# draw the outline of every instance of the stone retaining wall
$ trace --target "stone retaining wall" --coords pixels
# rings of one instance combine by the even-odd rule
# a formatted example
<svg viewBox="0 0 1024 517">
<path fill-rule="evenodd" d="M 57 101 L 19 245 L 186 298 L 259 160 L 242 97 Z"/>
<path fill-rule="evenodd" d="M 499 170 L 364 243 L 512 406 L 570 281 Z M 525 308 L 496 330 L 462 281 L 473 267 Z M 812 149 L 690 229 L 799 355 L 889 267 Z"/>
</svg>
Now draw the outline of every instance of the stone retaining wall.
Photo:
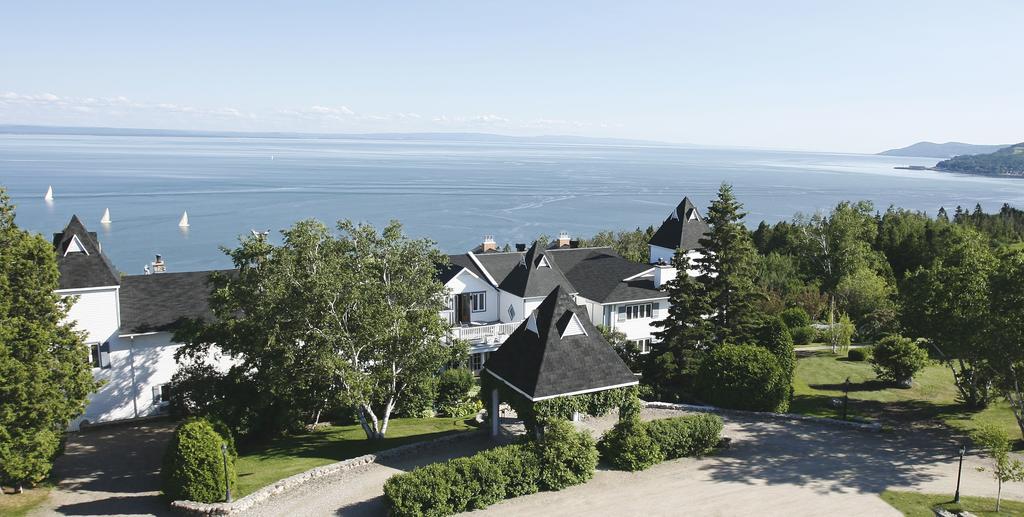
<svg viewBox="0 0 1024 517">
<path fill-rule="evenodd" d="M 376 463 L 379 459 L 390 458 L 466 439 L 481 436 L 481 431 L 464 431 L 452 435 L 384 450 L 374 454 L 369 454 L 314 468 L 304 472 L 285 478 L 230 503 L 202 503 L 191 501 L 175 501 L 171 503 L 172 507 L 185 513 L 195 515 L 230 515 L 244 511 L 276 495 L 293 489 L 309 481 L 366 465 Z"/>
<path fill-rule="evenodd" d="M 725 409 L 712 406 L 667 403 L 663 402 L 644 402 L 645 408 L 675 410 L 699 412 L 716 413 L 727 415 L 745 416 L 776 420 L 791 420 L 811 422 L 872 432 L 881 432 L 882 426 L 878 423 L 867 423 L 841 420 L 830 418 L 788 413 L 776 413 Z"/>
</svg>

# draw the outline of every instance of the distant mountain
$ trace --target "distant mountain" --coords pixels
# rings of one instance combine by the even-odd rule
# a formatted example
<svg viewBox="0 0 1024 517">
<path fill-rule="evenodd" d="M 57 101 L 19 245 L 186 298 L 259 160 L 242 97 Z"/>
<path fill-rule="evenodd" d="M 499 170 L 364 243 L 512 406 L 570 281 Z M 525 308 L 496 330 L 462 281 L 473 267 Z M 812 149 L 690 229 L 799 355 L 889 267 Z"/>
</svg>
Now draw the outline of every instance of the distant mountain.
<svg viewBox="0 0 1024 517">
<path fill-rule="evenodd" d="M 939 162 L 934 168 L 935 170 L 975 174 L 1006 176 L 1024 176 L 1024 142 L 1000 149 L 995 152 L 987 154 L 967 155 L 958 156 Z"/>
<path fill-rule="evenodd" d="M 893 149 L 878 153 L 879 155 L 917 157 L 948 158 L 963 155 L 980 154 L 991 153 L 1008 146 L 1010 144 L 996 145 L 980 145 L 957 142 L 936 143 L 930 142 L 919 142 L 907 147 L 897 149 Z"/>
<path fill-rule="evenodd" d="M 427 141 L 512 143 L 516 142 L 531 143 L 614 145 L 679 145 L 664 142 L 630 139 L 591 137 L 566 135 L 513 136 L 487 133 L 447 132 L 377 133 L 327 133 L 218 131 L 124 128 L 60 126 L 5 125 L 0 124 L 0 134 L 75 135 L 108 136 L 181 137 L 271 138 L 294 139 L 303 138 L 357 140 L 396 140 L 407 141 L 412 140 Z"/>
</svg>

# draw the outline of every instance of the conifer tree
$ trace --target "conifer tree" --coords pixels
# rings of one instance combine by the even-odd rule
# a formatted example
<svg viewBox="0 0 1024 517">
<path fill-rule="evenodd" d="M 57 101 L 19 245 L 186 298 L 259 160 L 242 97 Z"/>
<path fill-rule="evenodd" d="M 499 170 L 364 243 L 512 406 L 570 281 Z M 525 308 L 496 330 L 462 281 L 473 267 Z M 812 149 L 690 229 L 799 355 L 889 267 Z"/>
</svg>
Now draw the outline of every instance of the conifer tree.
<svg viewBox="0 0 1024 517">
<path fill-rule="evenodd" d="M 700 242 L 704 249 L 702 257 L 696 261 L 700 272 L 698 278 L 708 311 L 710 321 L 715 341 L 740 343 L 750 338 L 757 318 L 755 303 L 757 289 L 753 279 L 756 261 L 756 250 L 749 232 L 743 224 L 742 204 L 736 199 L 729 184 L 724 183 L 719 187 L 718 196 L 710 205 L 707 218 L 711 230 Z"/>
<path fill-rule="evenodd" d="M 82 413 L 89 393 L 97 387 L 91 376 L 87 350 L 81 333 L 64 321 L 73 300 L 63 299 L 56 293 L 59 276 L 54 249 L 42 236 L 31 234 L 16 227 L 14 208 L 4 190 L 0 187 L 0 483 L 13 485 L 18 488 L 40 482 L 49 474 L 64 431 L 70 420 Z"/>
<path fill-rule="evenodd" d="M 653 352 L 645 365 L 644 372 L 645 383 L 653 386 L 663 393 L 679 390 L 685 391 L 688 383 L 686 376 L 693 373 L 696 354 L 710 345 L 708 324 L 703 315 L 707 314 L 707 308 L 700 284 L 686 273 L 692 267 L 685 250 L 676 250 L 671 264 L 677 269 L 677 276 L 665 284 L 665 291 L 669 299 L 668 317 L 651 324 L 661 329 L 653 334 L 657 342 L 653 346 Z"/>
</svg>

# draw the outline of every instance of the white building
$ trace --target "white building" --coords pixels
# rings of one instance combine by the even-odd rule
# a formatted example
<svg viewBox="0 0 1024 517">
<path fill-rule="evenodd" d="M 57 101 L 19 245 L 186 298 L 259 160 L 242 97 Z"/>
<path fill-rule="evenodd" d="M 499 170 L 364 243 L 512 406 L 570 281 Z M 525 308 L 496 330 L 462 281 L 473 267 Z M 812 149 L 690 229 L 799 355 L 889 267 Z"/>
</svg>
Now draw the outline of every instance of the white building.
<svg viewBox="0 0 1024 517">
<path fill-rule="evenodd" d="M 699 239 L 708 228 L 689 200 L 685 198 L 650 240 L 651 264 L 640 264 L 624 259 L 609 248 L 576 248 L 564 232 L 549 250 L 534 245 L 528 250 L 498 253 L 493 238 L 488 236 L 476 252 L 449 256 L 450 264 L 440 269 L 437 277 L 450 291 L 448 308 L 440 315 L 452 324 L 452 336 L 470 342 L 469 368 L 478 373 L 487 358 L 539 305 L 558 286 L 585 309 L 592 322 L 621 331 L 644 352 L 649 351 L 657 329 L 651 324 L 667 316 L 668 299 L 662 288 L 677 272 L 662 261 L 670 261 L 676 245 L 699 256 Z M 89 232 L 75 216 L 63 231 L 53 236 L 61 276 L 59 294 L 79 297 L 68 315 L 86 333 L 94 376 L 104 384 L 91 397 L 84 415 L 71 424 L 74 429 L 84 422 L 97 423 L 157 416 L 165 412 L 170 394 L 166 386 L 178 368 L 173 354 L 183 345 L 172 340 L 173 333 L 184 320 L 211 318 L 208 280 L 213 271 L 165 273 L 162 262 L 155 263 L 150 275 L 121 275 L 103 253 L 95 233 Z M 214 357 L 213 361 L 226 370 L 231 364 L 228 358 Z"/>
<path fill-rule="evenodd" d="M 210 318 L 207 280 L 212 271 L 142 275 L 121 275 L 103 253 L 95 233 L 88 231 L 77 217 L 73 217 L 66 228 L 53 236 L 60 274 L 59 295 L 79 297 L 67 315 L 86 335 L 94 377 L 103 383 L 91 396 L 85 413 L 70 425 L 74 430 L 84 423 L 98 423 L 157 416 L 165 412 L 169 395 L 167 385 L 177 368 L 174 355 L 181 345 L 172 341 L 172 335 L 178 324 L 188 318 Z"/>
</svg>

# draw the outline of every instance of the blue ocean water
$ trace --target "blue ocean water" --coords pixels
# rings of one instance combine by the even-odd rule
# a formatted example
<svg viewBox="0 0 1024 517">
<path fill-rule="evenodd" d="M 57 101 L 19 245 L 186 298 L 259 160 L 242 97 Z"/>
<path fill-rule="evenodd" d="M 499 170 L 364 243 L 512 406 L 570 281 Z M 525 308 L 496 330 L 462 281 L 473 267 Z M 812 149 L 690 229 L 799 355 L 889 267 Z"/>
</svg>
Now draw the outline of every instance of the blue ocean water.
<svg viewBox="0 0 1024 517">
<path fill-rule="evenodd" d="M 896 165 L 934 165 L 935 159 L 783 151 L 646 146 L 386 140 L 46 135 L 0 135 L 0 181 L 17 205 L 18 224 L 47 236 L 62 229 L 74 213 L 98 234 L 106 252 L 122 272 L 139 273 L 157 252 L 166 258 L 170 272 L 230 266 L 219 246 L 231 246 L 252 229 L 278 231 L 303 217 L 330 222 L 345 218 L 382 225 L 392 218 L 402 221 L 409 235 L 431 237 L 444 252 L 462 252 L 478 244 L 484 234 L 493 234 L 499 244 L 530 241 L 539 234 L 555 235 L 562 230 L 584 237 L 600 230 L 657 226 L 685 194 L 705 208 L 721 182 L 730 182 L 749 213 L 750 226 L 834 206 L 840 200 L 869 199 L 882 209 L 891 204 L 935 213 L 939 206 L 981 206 L 994 211 L 1004 202 L 1024 207 L 1024 180 L 893 169 Z M 186 209 L 192 226 L 186 231 L 178 228 L 178 219 Z M 112 225 L 99 224 L 104 208 L 110 208 Z M 56 197 L 50 204 L 42 199 L 49 184 Z"/>
</svg>

